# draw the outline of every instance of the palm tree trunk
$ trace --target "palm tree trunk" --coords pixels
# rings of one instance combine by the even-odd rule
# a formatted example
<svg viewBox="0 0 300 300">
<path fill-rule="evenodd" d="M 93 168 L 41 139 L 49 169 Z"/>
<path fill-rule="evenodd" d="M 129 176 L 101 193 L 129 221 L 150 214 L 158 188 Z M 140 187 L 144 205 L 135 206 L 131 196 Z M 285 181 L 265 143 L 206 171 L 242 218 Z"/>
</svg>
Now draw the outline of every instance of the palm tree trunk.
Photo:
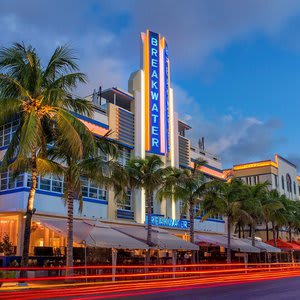
<svg viewBox="0 0 300 300">
<path fill-rule="evenodd" d="M 256 247 L 255 246 L 255 237 L 256 225 L 254 222 L 252 225 L 252 236 L 251 234 L 252 242 L 252 246 Z"/>
<path fill-rule="evenodd" d="M 269 232 L 268 221 L 266 221 L 266 239 L 268 242 L 269 238 Z"/>
<path fill-rule="evenodd" d="M 151 192 L 147 191 L 146 192 L 147 212 L 147 216 L 148 220 L 147 225 L 147 242 L 148 246 L 152 246 L 152 220 L 151 222 L 152 215 L 152 211 L 151 207 L 152 197 L 153 196 Z M 146 264 L 149 264 L 150 262 L 150 248 L 146 253 Z"/>
<path fill-rule="evenodd" d="M 227 263 L 231 263 L 231 220 L 230 216 L 228 216 L 227 221 Z"/>
<path fill-rule="evenodd" d="M 193 243 L 194 243 L 194 217 L 195 219 L 194 210 L 194 204 L 191 200 L 189 208 L 190 220 L 190 242 Z M 193 249 L 192 254 L 191 263 L 194 264 L 195 262 L 195 252 Z"/>
<path fill-rule="evenodd" d="M 36 156 L 36 152 L 35 148 L 32 152 L 31 161 L 32 166 L 31 171 L 32 181 L 28 197 L 26 214 L 25 215 L 25 222 L 24 237 L 22 255 L 21 263 L 21 267 L 28 267 L 29 253 L 30 238 L 31 232 L 31 224 L 32 216 L 34 212 L 34 201 L 37 184 L 37 169 Z M 26 275 L 26 271 L 22 271 L 20 277 L 25 277 Z"/>
<path fill-rule="evenodd" d="M 253 236 L 252 235 L 252 226 L 253 225 L 249 224 L 249 237 Z"/>
<path fill-rule="evenodd" d="M 241 225 L 239 221 L 238 226 L 238 235 L 240 239 L 241 237 Z"/>
<path fill-rule="evenodd" d="M 275 225 L 272 221 L 272 229 L 273 235 L 274 247 L 277 247 L 277 244 L 276 231 Z"/>
<path fill-rule="evenodd" d="M 68 276 L 72 276 L 73 274 L 73 268 L 72 270 L 73 264 L 73 217 L 74 219 L 73 213 L 74 207 L 73 209 L 74 203 L 74 192 L 72 188 L 71 187 L 68 191 L 67 204 L 67 239 L 66 260 L 66 266 L 71 268 L 66 270 L 66 275 Z"/>
<path fill-rule="evenodd" d="M 289 225 L 289 232 L 288 230 L 289 238 L 289 242 L 292 242 L 292 232 L 291 223 L 287 224 Z"/>
</svg>

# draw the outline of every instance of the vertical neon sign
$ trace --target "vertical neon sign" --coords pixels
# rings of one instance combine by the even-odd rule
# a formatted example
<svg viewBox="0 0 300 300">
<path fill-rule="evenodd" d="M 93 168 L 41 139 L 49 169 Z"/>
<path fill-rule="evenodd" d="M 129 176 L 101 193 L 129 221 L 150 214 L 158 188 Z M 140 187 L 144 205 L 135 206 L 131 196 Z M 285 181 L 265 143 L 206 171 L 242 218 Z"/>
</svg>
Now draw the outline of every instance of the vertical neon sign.
<svg viewBox="0 0 300 300">
<path fill-rule="evenodd" d="M 159 34 L 149 31 L 143 36 L 144 48 L 144 60 L 145 82 L 145 112 L 146 116 L 145 121 L 146 151 L 155 154 L 164 155 L 170 151 L 169 144 L 169 91 L 170 85 L 168 48 L 165 39 L 161 38 Z"/>
<path fill-rule="evenodd" d="M 159 64 L 160 66 L 159 49 L 159 34 L 151 32 L 149 34 L 149 79 L 149 88 L 150 96 L 149 94 L 150 104 L 150 152 L 157 154 L 161 154 L 160 147 L 161 142 L 160 131 L 160 92 L 159 87 L 160 75 Z"/>
</svg>

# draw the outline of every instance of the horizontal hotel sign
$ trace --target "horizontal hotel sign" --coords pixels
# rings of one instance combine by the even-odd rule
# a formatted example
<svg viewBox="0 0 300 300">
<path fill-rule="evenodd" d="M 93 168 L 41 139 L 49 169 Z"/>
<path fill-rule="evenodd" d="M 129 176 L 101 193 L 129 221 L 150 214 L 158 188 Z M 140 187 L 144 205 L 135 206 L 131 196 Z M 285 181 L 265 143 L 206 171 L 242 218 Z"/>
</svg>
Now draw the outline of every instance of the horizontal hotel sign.
<svg viewBox="0 0 300 300">
<path fill-rule="evenodd" d="M 151 225 L 161 227 L 159 226 L 174 228 L 183 229 L 187 229 L 191 226 L 190 225 L 188 220 L 180 220 L 168 218 L 160 216 L 151 216 Z M 145 223 L 148 224 L 148 217 L 146 214 L 146 218 Z"/>
<path fill-rule="evenodd" d="M 277 168 L 278 166 L 275 162 L 271 161 L 265 161 L 263 162 L 251 163 L 249 164 L 237 165 L 232 168 L 235 170 L 241 170 L 260 167 L 272 166 Z"/>
<path fill-rule="evenodd" d="M 164 155 L 169 152 L 169 91 L 170 85 L 169 66 L 168 47 L 164 37 L 162 37 L 157 33 L 152 32 L 148 30 L 146 34 L 142 34 L 142 39 L 144 46 L 144 62 L 145 84 L 145 137 L 146 151 L 151 153 Z"/>
</svg>

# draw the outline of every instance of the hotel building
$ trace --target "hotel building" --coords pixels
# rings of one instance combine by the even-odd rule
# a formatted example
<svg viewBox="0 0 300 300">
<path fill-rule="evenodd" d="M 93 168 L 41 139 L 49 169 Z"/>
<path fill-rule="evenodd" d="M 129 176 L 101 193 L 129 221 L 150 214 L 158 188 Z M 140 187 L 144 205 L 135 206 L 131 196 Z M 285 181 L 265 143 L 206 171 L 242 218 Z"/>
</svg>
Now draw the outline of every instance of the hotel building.
<svg viewBox="0 0 300 300">
<path fill-rule="evenodd" d="M 170 77 L 170 63 L 167 42 L 163 36 L 150 31 L 141 34 L 141 68 L 130 75 L 126 91 L 117 87 L 96 91 L 86 98 L 94 103 L 95 111 L 93 119 L 80 115 L 76 115 L 95 135 L 100 137 L 110 131 L 111 137 L 118 145 L 120 152 L 119 162 L 124 165 L 132 157 L 143 157 L 153 154 L 159 155 L 166 166 L 171 166 L 185 168 L 193 167 L 194 160 L 200 157 L 206 160 L 207 164 L 201 168 L 207 179 L 216 178 L 223 180 L 222 164 L 219 158 L 205 151 L 202 146 L 194 147 L 186 136 L 187 130 L 192 130 L 190 126 L 179 119 L 178 115 L 174 110 L 174 101 L 180 101 L 173 92 Z M 76 219 L 99 220 L 104 223 L 111 224 L 124 224 L 135 226 L 142 226 L 145 222 L 145 195 L 143 190 L 129 192 L 127 201 L 122 203 L 115 199 L 113 190 L 107 190 L 103 187 L 93 184 L 88 178 L 82 178 L 83 192 L 83 210 L 80 215 L 75 204 L 74 213 Z M 64 236 L 43 225 L 43 219 L 65 219 L 67 211 L 62 197 L 64 181 L 62 177 L 54 175 L 39 177 L 34 206 L 36 210 L 33 219 L 30 249 L 30 255 L 34 254 L 34 247 L 63 247 L 67 244 Z M 24 226 L 24 218 L 31 179 L 29 174 L 22 174 L 15 178 L 6 172 L 0 175 L 0 240 L 6 232 L 16 249 L 16 254 L 20 255 L 22 248 L 22 241 Z M 151 221 L 153 225 L 161 227 L 178 236 L 188 240 L 189 224 L 188 220 L 181 220 L 180 203 L 168 200 L 161 203 L 153 201 L 153 217 Z M 0 161 L 3 156 L 16 130 L 18 121 L 14 121 L 0 126 Z M 224 221 L 220 218 L 212 218 L 202 222 L 197 218 L 195 226 L 196 232 L 207 232 L 224 233 Z"/>
<path fill-rule="evenodd" d="M 284 195 L 291 200 L 300 200 L 300 179 L 297 173 L 297 167 L 292 163 L 281 156 L 276 154 L 273 160 L 267 160 L 234 165 L 232 169 L 224 170 L 224 176 L 227 178 L 233 176 L 242 179 L 247 184 L 254 185 L 258 183 L 269 182 L 269 189 L 277 189 L 279 193 Z M 266 228 L 265 224 L 259 224 L 257 231 L 257 235 L 261 237 L 265 240 L 267 239 Z M 284 240 L 288 240 L 288 231 L 283 227 L 279 232 L 279 237 Z M 269 238 L 273 238 L 270 230 Z M 271 230 L 271 223 L 269 227 Z"/>
</svg>

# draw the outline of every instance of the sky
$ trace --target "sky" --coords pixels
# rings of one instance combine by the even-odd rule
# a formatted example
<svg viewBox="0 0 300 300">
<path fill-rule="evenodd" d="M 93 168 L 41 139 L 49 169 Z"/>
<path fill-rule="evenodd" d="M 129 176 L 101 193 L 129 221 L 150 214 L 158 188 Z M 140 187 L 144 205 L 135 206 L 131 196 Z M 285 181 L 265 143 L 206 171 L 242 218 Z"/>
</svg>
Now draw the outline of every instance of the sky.
<svg viewBox="0 0 300 300">
<path fill-rule="evenodd" d="M 200 137 L 205 137 L 205 146 L 207 150 L 221 156 L 224 169 L 236 164 L 258 160 L 273 159 L 274 154 L 278 153 L 296 164 L 300 171 L 300 141 L 298 131 L 298 118 L 300 110 L 300 1 L 296 0 L 140 0 L 25 0 L 0 0 L 0 47 L 9 47 L 15 42 L 23 42 L 36 48 L 45 63 L 58 45 L 68 44 L 75 49 L 81 71 L 87 74 L 89 81 L 87 85 L 79 86 L 75 93 L 82 96 L 89 94 L 100 85 L 104 88 L 115 86 L 127 89 L 127 83 L 130 73 L 139 69 L 140 55 L 140 33 L 148 29 L 160 33 L 165 36 L 168 42 L 171 65 L 171 84 L 174 89 L 175 107 L 181 119 L 189 123 L 193 128 L 188 134 L 195 145 Z"/>
</svg>

